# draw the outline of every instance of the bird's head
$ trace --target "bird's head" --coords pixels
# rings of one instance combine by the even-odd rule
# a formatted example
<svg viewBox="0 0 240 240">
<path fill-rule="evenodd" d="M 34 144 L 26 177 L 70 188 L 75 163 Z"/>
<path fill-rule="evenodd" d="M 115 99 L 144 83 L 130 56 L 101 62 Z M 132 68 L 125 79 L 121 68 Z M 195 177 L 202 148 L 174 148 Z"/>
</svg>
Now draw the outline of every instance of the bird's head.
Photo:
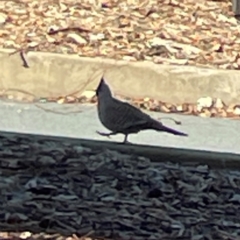
<svg viewBox="0 0 240 240">
<path fill-rule="evenodd" d="M 102 77 L 98 86 L 96 90 L 96 93 L 97 97 L 102 96 L 100 95 L 108 96 L 112 96 L 109 86 L 107 85 L 103 77 Z"/>
</svg>

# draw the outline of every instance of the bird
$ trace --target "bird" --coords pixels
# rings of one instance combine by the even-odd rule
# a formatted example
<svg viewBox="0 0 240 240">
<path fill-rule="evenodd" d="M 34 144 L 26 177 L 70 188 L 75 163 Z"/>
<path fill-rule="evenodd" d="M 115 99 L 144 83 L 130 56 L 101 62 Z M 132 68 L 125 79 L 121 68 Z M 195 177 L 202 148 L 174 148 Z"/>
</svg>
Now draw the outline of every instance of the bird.
<svg viewBox="0 0 240 240">
<path fill-rule="evenodd" d="M 166 132 L 174 135 L 183 136 L 188 136 L 188 134 L 178 131 L 163 125 L 162 123 L 154 119 L 139 109 L 130 104 L 126 102 L 121 101 L 113 97 L 110 89 L 103 76 L 102 76 L 98 86 L 96 90 L 97 102 L 97 107 L 98 117 L 100 121 L 104 127 L 111 131 L 110 133 L 106 133 L 98 131 L 96 131 L 99 135 L 109 137 L 113 135 L 120 134 L 124 134 L 124 139 L 123 143 L 129 143 L 128 138 L 129 134 L 136 134 L 141 131 L 146 130 L 154 130 L 162 132 Z"/>
</svg>

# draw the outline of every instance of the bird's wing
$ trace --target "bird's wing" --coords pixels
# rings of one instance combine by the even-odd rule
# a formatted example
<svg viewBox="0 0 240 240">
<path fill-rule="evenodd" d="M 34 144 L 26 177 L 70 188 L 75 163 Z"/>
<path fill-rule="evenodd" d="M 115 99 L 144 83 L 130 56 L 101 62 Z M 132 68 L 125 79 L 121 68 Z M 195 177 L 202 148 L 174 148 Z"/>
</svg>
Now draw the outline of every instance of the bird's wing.
<svg viewBox="0 0 240 240">
<path fill-rule="evenodd" d="M 121 124 L 122 128 L 126 129 L 131 127 L 134 126 L 146 124 L 151 118 L 150 116 L 143 112 L 139 109 L 135 107 L 128 103 L 120 101 L 121 100 L 115 99 L 114 100 L 114 105 L 119 113 L 118 123 Z"/>
</svg>

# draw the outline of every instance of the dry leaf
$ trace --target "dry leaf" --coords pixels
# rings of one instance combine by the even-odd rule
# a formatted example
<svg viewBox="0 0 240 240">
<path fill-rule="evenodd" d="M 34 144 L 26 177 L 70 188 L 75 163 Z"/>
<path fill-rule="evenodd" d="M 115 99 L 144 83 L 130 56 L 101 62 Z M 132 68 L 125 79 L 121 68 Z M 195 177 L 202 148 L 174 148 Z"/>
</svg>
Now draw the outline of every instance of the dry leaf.
<svg viewBox="0 0 240 240">
<path fill-rule="evenodd" d="M 0 13 L 0 26 L 4 24 L 5 23 L 7 19 L 7 15 L 3 13 Z"/>
<path fill-rule="evenodd" d="M 210 108 L 213 104 L 213 99 L 210 97 L 203 97 L 199 99 L 198 99 L 197 103 L 198 109 L 200 112 L 202 108 Z"/>
<path fill-rule="evenodd" d="M 87 42 L 84 38 L 79 35 L 74 33 L 71 33 L 67 35 L 67 39 L 72 40 L 76 43 L 79 44 L 85 45 Z"/>
<path fill-rule="evenodd" d="M 240 106 L 235 106 L 233 110 L 233 113 L 236 115 L 240 115 Z"/>
</svg>

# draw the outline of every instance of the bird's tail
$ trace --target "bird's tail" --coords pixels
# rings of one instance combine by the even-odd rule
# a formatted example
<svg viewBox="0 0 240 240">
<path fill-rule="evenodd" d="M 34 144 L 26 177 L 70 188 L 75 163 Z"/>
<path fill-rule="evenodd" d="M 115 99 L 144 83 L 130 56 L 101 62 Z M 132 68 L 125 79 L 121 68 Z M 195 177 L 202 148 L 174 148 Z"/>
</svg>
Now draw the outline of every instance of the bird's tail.
<svg viewBox="0 0 240 240">
<path fill-rule="evenodd" d="M 152 124 L 151 128 L 153 129 L 153 130 L 166 132 L 174 135 L 184 136 L 188 136 L 188 134 L 181 132 L 165 126 L 161 123 L 157 121 L 154 121 Z"/>
</svg>

